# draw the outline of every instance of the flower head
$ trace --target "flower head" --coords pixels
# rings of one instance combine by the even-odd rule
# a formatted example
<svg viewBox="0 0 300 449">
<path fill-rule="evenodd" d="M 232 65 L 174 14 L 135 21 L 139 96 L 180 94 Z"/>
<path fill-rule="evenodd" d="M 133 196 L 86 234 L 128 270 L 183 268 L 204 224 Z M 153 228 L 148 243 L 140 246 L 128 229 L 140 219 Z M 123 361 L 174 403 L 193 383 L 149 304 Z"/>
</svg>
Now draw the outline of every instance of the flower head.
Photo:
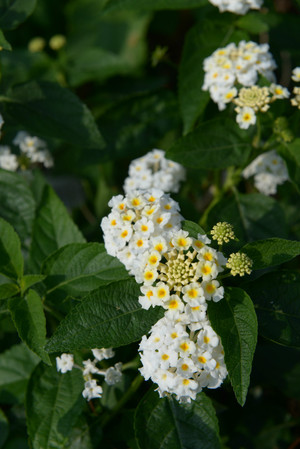
<svg viewBox="0 0 300 449">
<path fill-rule="evenodd" d="M 236 238 L 234 233 L 233 226 L 227 222 L 219 222 L 212 228 L 211 233 L 213 240 L 217 240 L 217 244 L 222 245 L 223 243 L 227 243 L 231 240 L 233 240 Z"/>
<path fill-rule="evenodd" d="M 230 269 L 230 273 L 234 276 L 239 275 L 239 276 L 243 276 L 246 274 L 250 274 L 252 270 L 251 269 L 253 262 L 245 253 L 238 252 L 236 253 L 232 253 L 229 257 L 226 267 Z"/>
</svg>

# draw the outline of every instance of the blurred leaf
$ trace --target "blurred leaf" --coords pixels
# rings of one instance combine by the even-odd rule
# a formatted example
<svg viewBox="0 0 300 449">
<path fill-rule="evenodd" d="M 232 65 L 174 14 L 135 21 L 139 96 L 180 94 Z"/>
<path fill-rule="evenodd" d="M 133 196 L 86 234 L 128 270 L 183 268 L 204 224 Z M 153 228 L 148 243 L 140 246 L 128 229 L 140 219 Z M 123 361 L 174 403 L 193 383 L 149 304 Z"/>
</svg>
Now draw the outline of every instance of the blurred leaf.
<svg viewBox="0 0 300 449">
<path fill-rule="evenodd" d="M 0 4 L 0 28 L 5 29 L 11 29 L 15 28 L 20 24 L 26 20 L 28 16 L 32 13 L 34 9 L 36 4 L 36 0 L 2 0 Z"/>
<path fill-rule="evenodd" d="M 257 34 L 267 32 L 269 29 L 268 23 L 265 22 L 264 17 L 260 12 L 250 12 L 241 17 L 236 21 L 236 25 L 241 28 L 253 34 Z"/>
<path fill-rule="evenodd" d="M 31 192 L 24 178 L 19 174 L 0 169 L 0 216 L 2 217 L 11 224 L 19 235 L 23 245 L 24 240 L 30 238 L 31 234 L 35 211 L 35 202 Z"/>
<path fill-rule="evenodd" d="M 20 240 L 17 234 L 9 223 L 4 220 L 0 218 L 0 273 L 10 278 L 15 279 L 20 279 L 23 275 L 23 264 L 24 266 L 23 257 L 21 251 L 21 247 Z"/>
<path fill-rule="evenodd" d="M 112 159 L 123 157 L 129 158 L 140 157 L 142 153 L 156 147 L 159 142 L 166 134 L 173 130 L 177 131 L 180 125 L 178 111 L 178 107 L 175 96 L 169 91 L 162 90 L 154 94 L 139 94 L 136 96 L 118 103 L 112 108 L 107 111 L 101 117 L 100 128 L 107 144 L 107 155 Z M 128 175 L 125 172 L 124 177 Z"/>
<path fill-rule="evenodd" d="M 254 270 L 256 270 L 278 265 L 279 265 L 292 259 L 300 254 L 300 242 L 282 239 L 275 238 L 271 239 L 261 240 L 246 244 L 241 250 L 241 251 L 247 254 L 254 262 L 252 268 Z"/>
<path fill-rule="evenodd" d="M 34 353 L 35 352 L 47 365 L 51 364 L 49 357 L 43 348 L 44 348 L 46 341 L 46 321 L 43 309 L 42 301 L 38 294 L 33 290 L 29 290 L 28 294 L 23 298 L 18 297 L 10 299 L 8 303 L 12 318 L 20 337 Z"/>
<path fill-rule="evenodd" d="M 205 232 L 202 227 L 197 224 L 193 222 L 188 220 L 184 220 L 181 225 L 182 229 L 189 232 L 189 235 L 196 239 L 197 239 L 198 234 L 205 234 Z"/>
<path fill-rule="evenodd" d="M 139 404 L 135 413 L 135 426 L 136 438 L 140 449 L 216 449 L 220 448 L 218 424 L 214 408 L 210 399 L 203 393 L 198 394 L 197 399 L 189 404 L 180 404 L 172 397 L 164 398 L 160 398 L 157 392 L 150 390 L 144 397 Z"/>
<path fill-rule="evenodd" d="M 78 416 L 81 412 L 84 401 L 82 396 L 83 382 L 82 374 L 80 370 L 75 369 L 64 374 L 58 374 L 55 367 L 50 368 L 40 363 L 33 373 L 28 386 L 26 401 L 26 411 L 28 431 L 30 441 L 32 449 L 61 449 L 65 448 L 70 434 Z"/>
<path fill-rule="evenodd" d="M 277 271 L 265 275 L 251 283 L 247 284 L 245 288 L 253 300 L 257 314 L 260 335 L 276 343 L 297 348 L 300 348 L 300 276 L 298 272 L 288 271 Z"/>
<path fill-rule="evenodd" d="M 0 285 L 0 300 L 9 298 L 15 295 L 19 292 L 19 288 L 18 285 L 11 283 L 5 283 Z"/>
<path fill-rule="evenodd" d="M 24 398 L 28 380 L 34 368 L 40 360 L 38 357 L 23 344 L 13 346 L 6 351 L 0 354 L 0 398 L 2 403 L 22 402 Z"/>
<path fill-rule="evenodd" d="M 283 157 L 287 165 L 288 170 L 290 178 L 294 184 L 300 194 L 300 138 L 296 138 L 292 143 L 282 143 L 280 147 L 277 149 L 279 154 Z"/>
<path fill-rule="evenodd" d="M 43 266 L 43 272 L 47 274 L 47 278 L 45 282 L 48 292 L 55 292 L 59 289 L 64 291 L 68 295 L 74 297 L 83 296 L 101 286 L 106 285 L 119 280 L 128 279 L 129 276 L 123 265 L 118 259 L 107 254 L 103 244 L 93 243 L 74 243 L 63 247 L 47 258 Z"/>
<path fill-rule="evenodd" d="M 192 132 L 186 136 L 178 140 L 167 152 L 167 157 L 182 164 L 187 167 L 196 168 L 220 169 L 228 167 L 232 165 L 242 165 L 246 162 L 250 152 L 250 144 L 240 136 L 246 136 L 238 130 L 235 124 L 230 122 L 224 124 L 224 120 L 220 121 L 212 120 L 214 121 L 204 122 Z"/>
<path fill-rule="evenodd" d="M 151 10 L 170 9 L 184 9 L 195 8 L 206 4 L 205 0 L 137 0 L 108 0 L 105 9 L 109 11 L 112 10 L 132 8 L 133 9 Z"/>
<path fill-rule="evenodd" d="M 68 80 L 73 87 L 88 81 L 101 81 L 115 75 L 121 75 L 136 74 L 138 69 L 145 60 L 147 50 L 145 38 L 150 15 L 127 10 L 116 14 L 103 16 L 99 0 L 86 0 L 82 2 L 78 1 L 68 7 L 68 19 L 70 31 L 67 42 L 66 51 L 66 68 Z"/>
<path fill-rule="evenodd" d="M 22 290 L 22 294 L 28 289 L 32 286 L 44 280 L 46 276 L 42 275 L 26 275 L 24 276 L 23 276 L 20 282 L 20 285 Z"/>
<path fill-rule="evenodd" d="M 237 400 L 242 407 L 245 403 L 249 385 L 252 366 L 252 362 L 257 340 L 257 319 L 253 304 L 246 292 L 241 289 L 228 287 L 225 291 L 225 296 L 219 303 L 209 302 L 208 307 L 209 318 L 213 328 L 220 337 L 224 348 L 225 356 L 225 361 L 229 376 Z"/>
<path fill-rule="evenodd" d="M 34 133 L 42 136 L 56 138 L 64 140 L 74 145 L 81 146 L 85 148 L 100 149 L 105 145 L 93 117 L 89 110 L 71 91 L 54 83 L 43 81 L 31 81 L 12 88 L 7 97 L 3 99 L 6 103 L 7 112 L 20 124 Z"/>
<path fill-rule="evenodd" d="M 135 281 L 131 280 L 117 282 L 94 291 L 84 299 L 81 303 L 74 307 L 64 320 L 60 324 L 58 328 L 47 344 L 46 348 L 48 352 L 65 351 L 72 351 L 73 349 L 103 347 L 119 347 L 137 341 L 150 330 L 151 326 L 162 316 L 162 311 L 158 308 L 146 311 L 139 306 L 138 299 L 140 289 L 138 285 Z"/>
<path fill-rule="evenodd" d="M 7 438 L 9 431 L 9 423 L 5 415 L 1 409 L 0 410 L 0 448 L 2 448 L 4 443 Z"/>
<path fill-rule="evenodd" d="M 50 186 L 47 186 L 44 191 L 40 207 L 37 212 L 33 228 L 33 239 L 30 251 L 30 257 L 32 266 L 36 269 L 38 269 L 44 260 L 52 253 L 63 246 L 70 243 L 77 242 L 84 242 L 85 240 L 83 236 L 69 215 L 65 207 L 61 201 Z"/>
<path fill-rule="evenodd" d="M 0 32 L 0 46 L 1 50 L 12 50 L 12 48 L 10 44 L 6 39 L 1 29 Z"/>
<path fill-rule="evenodd" d="M 208 216 L 208 224 L 211 228 L 221 219 L 230 223 L 233 225 L 235 233 L 241 244 L 254 240 L 265 239 L 272 237 L 276 237 L 287 238 L 285 218 L 284 213 L 279 204 L 273 198 L 258 194 L 243 194 L 237 193 L 232 196 L 223 199 L 213 207 Z"/>
</svg>

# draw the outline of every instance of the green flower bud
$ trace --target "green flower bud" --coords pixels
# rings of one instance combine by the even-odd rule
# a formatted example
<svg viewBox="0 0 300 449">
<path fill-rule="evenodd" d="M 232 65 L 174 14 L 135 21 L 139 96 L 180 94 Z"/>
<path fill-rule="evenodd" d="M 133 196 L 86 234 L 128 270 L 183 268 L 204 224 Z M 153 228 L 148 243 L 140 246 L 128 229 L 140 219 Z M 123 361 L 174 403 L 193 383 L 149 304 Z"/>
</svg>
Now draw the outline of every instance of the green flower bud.
<svg viewBox="0 0 300 449">
<path fill-rule="evenodd" d="M 246 274 L 250 274 L 252 270 L 251 269 L 253 262 L 245 253 L 236 252 L 238 253 L 232 253 L 229 257 L 226 267 L 230 269 L 230 273 L 234 276 L 239 275 L 239 276 L 243 276 Z"/>
</svg>

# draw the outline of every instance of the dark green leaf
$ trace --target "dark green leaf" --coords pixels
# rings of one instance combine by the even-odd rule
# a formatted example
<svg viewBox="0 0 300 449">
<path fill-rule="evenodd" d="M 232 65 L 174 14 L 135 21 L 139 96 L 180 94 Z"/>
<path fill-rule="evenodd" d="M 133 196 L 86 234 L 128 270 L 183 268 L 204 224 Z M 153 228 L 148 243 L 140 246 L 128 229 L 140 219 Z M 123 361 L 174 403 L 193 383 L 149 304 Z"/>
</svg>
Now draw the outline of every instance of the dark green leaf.
<svg viewBox="0 0 300 449">
<path fill-rule="evenodd" d="M 257 340 L 257 320 L 253 304 L 249 296 L 242 289 L 236 288 L 227 288 L 223 299 L 217 303 L 210 302 L 208 305 L 209 318 L 214 329 L 221 338 L 225 354 L 225 361 L 229 375 L 229 377 L 237 399 L 240 404 L 244 405 L 247 394 L 252 366 L 252 362 Z"/>
<path fill-rule="evenodd" d="M 236 129 L 236 125 L 233 123 L 224 124 L 224 122 L 214 120 L 209 122 L 203 123 L 192 132 L 186 136 L 178 140 L 167 152 L 167 157 L 182 164 L 187 167 L 205 169 L 219 169 L 228 167 L 232 165 L 241 165 L 245 163 L 250 153 L 250 144 L 241 138 L 242 133 Z"/>
<path fill-rule="evenodd" d="M 254 262 L 252 268 L 254 270 L 261 269 L 273 266 L 279 265 L 292 259 L 300 254 L 300 242 L 276 238 L 271 239 L 261 240 L 246 244 L 241 250 L 243 252 L 247 254 Z"/>
<path fill-rule="evenodd" d="M 264 17 L 261 13 L 257 12 L 251 12 L 241 17 L 236 21 L 236 25 L 241 28 L 251 33 L 256 34 L 267 32 L 269 28 L 268 24 L 264 21 Z"/>
<path fill-rule="evenodd" d="M 18 297 L 10 299 L 8 303 L 12 318 L 20 337 L 32 351 L 36 353 L 46 364 L 50 364 L 50 360 L 48 355 L 43 348 L 44 348 L 46 341 L 46 321 L 43 310 L 43 306 L 40 296 L 33 290 L 29 290 L 28 294 L 23 298 Z"/>
<path fill-rule="evenodd" d="M 12 347 L 8 350 L 0 354 L 0 396 L 1 402 L 8 403 L 17 402 L 15 401 L 23 402 L 28 380 L 34 368 L 40 360 L 34 353 L 27 348 L 23 343 Z"/>
<path fill-rule="evenodd" d="M 218 423 L 211 400 L 203 393 L 198 394 L 197 399 L 190 404 L 179 404 L 174 398 L 160 398 L 156 392 L 150 390 L 138 405 L 135 415 L 135 429 L 137 441 L 141 449 L 218 449 L 220 446 L 219 438 Z"/>
<path fill-rule="evenodd" d="M 249 284 L 245 288 L 253 300 L 257 313 L 259 334 L 272 341 L 283 345 L 300 348 L 300 276 L 298 272 L 288 271 L 276 271 L 278 272 L 269 273 Z"/>
<path fill-rule="evenodd" d="M 11 90 L 7 99 L 6 107 L 11 116 L 21 125 L 27 128 L 38 135 L 61 139 L 75 145 L 98 150 L 104 146 L 104 143 L 91 112 L 88 109 L 71 91 L 56 84 L 44 81 L 32 81 L 24 84 L 19 85 Z"/>
<path fill-rule="evenodd" d="M 15 279 L 20 279 L 23 275 L 23 257 L 21 251 L 21 247 L 20 240 L 13 228 L 9 223 L 4 220 L 0 218 L 0 273 L 10 278 Z"/>
<path fill-rule="evenodd" d="M 83 381 L 81 370 L 74 369 L 70 372 L 63 374 L 57 373 L 56 368 L 50 368 L 40 363 L 33 373 L 28 386 L 26 401 L 26 411 L 28 432 L 32 449 L 64 449 L 67 445 L 69 436 L 78 416 L 81 412 L 84 401 L 82 397 Z"/>
<path fill-rule="evenodd" d="M 24 178 L 19 174 L 0 169 L 0 216 L 11 224 L 19 235 L 22 241 L 29 238 L 31 234 L 35 211 L 35 202 L 31 192 Z"/>
<path fill-rule="evenodd" d="M 284 213 L 277 201 L 272 198 L 259 194 L 244 194 L 236 193 L 235 195 L 223 199 L 213 207 L 208 216 L 208 223 L 209 227 L 213 227 L 220 220 L 229 222 L 233 225 L 235 233 L 241 244 L 244 244 L 249 241 L 261 239 L 266 239 L 272 237 L 278 237 L 287 238 L 285 218 Z"/>
<path fill-rule="evenodd" d="M 188 220 L 184 220 L 182 223 L 182 229 L 189 232 L 189 235 L 197 239 L 198 234 L 205 234 L 205 232 L 201 226 L 196 223 L 193 222 Z"/>
<path fill-rule="evenodd" d="M 0 284 L 0 299 L 6 299 L 16 295 L 19 291 L 19 288 L 17 284 L 10 283 Z"/>
<path fill-rule="evenodd" d="M 9 431 L 9 423 L 5 415 L 1 409 L 0 410 L 0 448 L 2 448 L 4 443 L 7 438 Z"/>
<path fill-rule="evenodd" d="M 63 246 L 70 243 L 77 242 L 84 242 L 85 240 L 81 233 L 72 220 L 68 212 L 63 204 L 51 187 L 47 186 L 44 191 L 40 207 L 37 212 L 35 222 L 34 221 L 33 234 L 34 238 L 31 245 L 30 256 L 32 265 L 36 270 L 46 258 L 52 253 Z"/>
<path fill-rule="evenodd" d="M 128 279 L 128 274 L 124 267 L 117 258 L 109 256 L 106 252 L 103 244 L 94 243 L 78 244 L 74 243 L 66 246 L 57 251 L 46 260 L 43 266 L 43 272 L 47 274 L 47 279 L 45 283 L 49 293 L 59 289 L 63 290 L 67 294 L 74 297 L 83 296 L 102 285 L 106 285 L 119 280 Z"/>
<path fill-rule="evenodd" d="M 5 2 L 1 1 L 0 12 L 0 27 L 3 29 L 11 29 L 16 28 L 20 24 L 27 19 L 28 16 L 32 13 L 34 9 L 36 4 L 36 0 L 6 0 Z"/>
<path fill-rule="evenodd" d="M 292 143 L 285 143 L 281 145 L 278 149 L 279 154 L 284 158 L 287 165 L 290 177 L 297 189 L 300 194 L 300 138 L 296 138 Z"/>
<path fill-rule="evenodd" d="M 49 341 L 46 348 L 49 352 L 64 351 L 71 351 L 75 349 L 85 348 L 106 347 L 116 347 L 125 345 L 138 340 L 149 331 L 152 325 L 161 318 L 162 314 L 161 308 L 155 308 L 147 311 L 141 308 L 138 302 L 138 298 L 140 291 L 138 284 L 132 280 L 120 281 L 94 291 L 84 299 L 81 303 L 74 307 L 67 317 L 63 320 L 55 333 Z"/>
<path fill-rule="evenodd" d="M 38 283 L 43 281 L 46 277 L 45 275 L 26 275 L 21 279 L 20 283 L 22 294 L 28 289 L 32 286 Z"/>
<path fill-rule="evenodd" d="M 0 44 L 1 50 L 12 50 L 12 48 L 10 44 L 6 39 L 1 29 L 0 32 Z"/>
<path fill-rule="evenodd" d="M 194 8 L 202 6 L 206 3 L 204 0 L 138 0 L 140 1 L 132 0 L 108 0 L 105 9 L 111 11 L 109 10 L 125 9 L 129 8 L 134 9 L 150 10 L 171 9 L 185 9 Z"/>
</svg>

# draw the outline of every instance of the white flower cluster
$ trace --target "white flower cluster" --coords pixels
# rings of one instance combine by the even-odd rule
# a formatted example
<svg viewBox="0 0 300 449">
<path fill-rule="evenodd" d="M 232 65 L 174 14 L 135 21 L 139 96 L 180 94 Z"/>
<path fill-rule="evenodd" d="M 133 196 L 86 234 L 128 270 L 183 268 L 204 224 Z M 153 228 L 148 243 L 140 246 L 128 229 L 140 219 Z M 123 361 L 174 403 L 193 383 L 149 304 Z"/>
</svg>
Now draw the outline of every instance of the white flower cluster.
<svg viewBox="0 0 300 449">
<path fill-rule="evenodd" d="M 276 194 L 278 185 L 283 184 L 287 180 L 289 180 L 289 176 L 284 160 L 277 154 L 275 150 L 270 151 L 260 155 L 255 159 L 244 169 L 242 173 L 244 178 L 248 178 L 254 175 L 254 184 L 258 191 L 266 195 L 271 195 Z"/>
<path fill-rule="evenodd" d="M 185 170 L 183 166 L 175 162 L 165 158 L 165 152 L 161 150 L 155 149 L 142 157 L 132 161 L 129 167 L 129 175 L 125 180 L 123 188 L 126 193 L 136 189 L 149 189 L 158 186 L 163 192 L 178 192 L 180 187 L 180 182 L 185 179 Z"/>
<path fill-rule="evenodd" d="M 249 9 L 259 9 L 262 5 L 263 1 L 261 0 L 209 0 L 213 5 L 218 7 L 220 12 L 228 11 L 234 13 L 243 15 L 247 13 Z"/>
<path fill-rule="evenodd" d="M 50 153 L 46 147 L 46 142 L 34 136 L 30 136 L 27 132 L 23 131 L 19 131 L 13 141 L 13 144 L 19 147 L 21 154 L 25 155 L 33 165 L 34 164 L 38 163 L 43 165 L 47 168 L 51 168 L 53 165 L 53 159 Z"/>
<path fill-rule="evenodd" d="M 233 86 L 237 83 L 243 86 L 251 86 L 257 83 L 258 78 L 258 74 L 260 74 L 270 81 L 275 83 L 275 77 L 273 72 L 276 67 L 276 64 L 269 50 L 268 44 L 258 44 L 254 42 L 240 41 L 238 45 L 231 43 L 225 47 L 217 49 L 213 54 L 204 60 L 204 68 L 205 74 L 204 83 L 202 89 L 210 92 L 210 95 L 214 102 L 218 104 L 219 110 L 225 109 L 227 103 L 231 102 L 233 98 L 237 95 L 237 88 Z"/>
<path fill-rule="evenodd" d="M 197 239 L 191 238 L 185 230 L 173 231 L 171 238 L 171 249 L 166 248 L 159 252 L 152 245 L 145 254 L 145 260 L 141 291 L 143 295 L 139 297 L 139 301 L 143 308 L 147 309 L 152 306 L 162 306 L 166 311 L 164 317 L 153 326 L 149 337 L 144 336 L 140 345 L 142 367 L 141 372 L 145 379 L 151 378 L 158 386 L 158 391 L 161 397 L 169 393 L 174 393 L 180 402 L 188 402 L 195 398 L 197 393 L 201 391 L 203 387 L 216 388 L 220 385 L 227 374 L 224 358 L 224 351 L 219 338 L 212 328 L 206 314 L 207 302 L 212 300 L 216 302 L 222 299 L 225 291 L 216 278 L 226 264 L 227 260 L 222 254 L 209 246 L 210 240 L 205 236 L 199 234 Z"/>
<path fill-rule="evenodd" d="M 41 164 L 50 169 L 53 165 L 53 159 L 50 153 L 46 147 L 46 143 L 37 137 L 33 137 L 24 131 L 19 131 L 15 137 L 12 143 L 19 148 L 20 153 L 18 156 L 12 152 L 10 146 L 0 146 L 0 168 L 10 171 L 15 171 L 19 168 L 27 168 L 33 164 Z M 0 114 L 0 132 L 4 122 L 2 117 Z"/>
<path fill-rule="evenodd" d="M 116 257 L 123 263 L 130 274 L 136 276 L 138 283 L 141 275 L 141 268 L 144 264 L 145 257 L 145 253 L 153 244 L 157 251 L 165 251 L 168 246 L 169 236 L 171 230 L 180 228 L 182 217 L 179 213 L 179 207 L 178 203 L 171 199 L 169 195 L 158 189 L 150 189 L 149 191 L 137 190 L 131 191 L 124 196 L 120 195 L 115 196 L 110 200 L 109 205 L 112 209 L 110 214 L 102 219 L 101 226 L 104 236 L 105 248 L 109 254 Z"/>
<path fill-rule="evenodd" d="M 60 357 L 56 357 L 57 372 L 65 373 L 72 370 L 74 366 L 82 370 L 83 375 L 85 382 L 82 396 L 88 400 L 95 398 L 99 398 L 102 396 L 103 390 L 101 386 L 97 384 L 97 380 L 91 375 L 97 375 L 104 376 L 104 381 L 109 385 L 113 385 L 119 382 L 122 376 L 122 363 L 116 363 L 114 366 L 107 369 L 100 369 L 97 367 L 97 363 L 105 359 L 113 358 L 115 354 L 112 348 L 103 348 L 99 349 L 92 349 L 94 360 L 90 359 L 83 361 L 83 368 L 74 364 L 74 358 L 72 354 L 63 353 Z"/>
</svg>

